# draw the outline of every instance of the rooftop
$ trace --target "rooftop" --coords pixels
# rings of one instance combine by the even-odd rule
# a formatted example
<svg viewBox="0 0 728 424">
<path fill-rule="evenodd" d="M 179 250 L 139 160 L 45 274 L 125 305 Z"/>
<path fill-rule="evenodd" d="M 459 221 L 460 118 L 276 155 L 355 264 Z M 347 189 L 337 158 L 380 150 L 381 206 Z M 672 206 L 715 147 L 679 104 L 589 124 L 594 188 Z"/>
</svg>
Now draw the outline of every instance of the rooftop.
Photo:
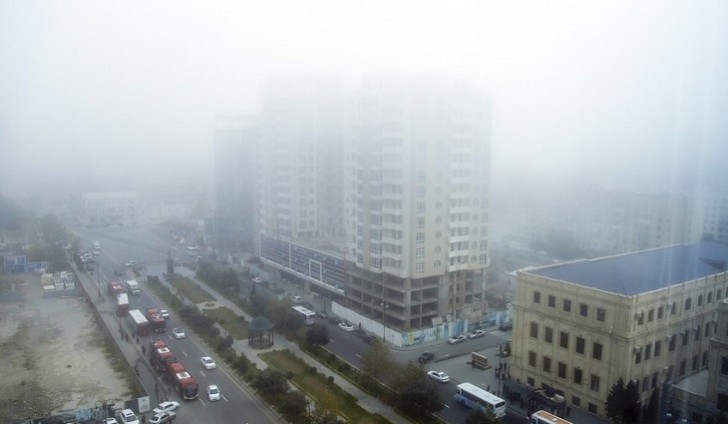
<svg viewBox="0 0 728 424">
<path fill-rule="evenodd" d="M 626 295 L 635 295 L 648 292 L 723 272 L 727 270 L 728 258 L 728 245 L 710 242 L 703 242 L 689 245 L 676 245 L 597 259 L 582 260 L 526 270 L 527 273 L 593 288 L 609 292 Z"/>
</svg>

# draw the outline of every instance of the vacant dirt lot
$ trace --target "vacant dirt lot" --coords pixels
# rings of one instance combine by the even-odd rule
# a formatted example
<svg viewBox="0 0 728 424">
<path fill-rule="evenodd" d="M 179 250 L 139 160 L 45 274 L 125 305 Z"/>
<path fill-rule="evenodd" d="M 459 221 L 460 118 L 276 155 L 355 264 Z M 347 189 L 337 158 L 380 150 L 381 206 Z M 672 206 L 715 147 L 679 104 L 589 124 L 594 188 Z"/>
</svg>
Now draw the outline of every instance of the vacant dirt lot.
<svg viewBox="0 0 728 424">
<path fill-rule="evenodd" d="M 108 347 L 104 334 L 95 320 L 89 304 L 82 298 L 75 297 L 57 298 L 43 298 L 39 275 L 8 276 L 2 275 L 0 281 L 4 292 L 8 289 L 20 291 L 25 295 L 25 302 L 0 302 L 0 393 L 0 423 L 20 418 L 39 418 L 62 412 L 94 407 L 97 401 L 111 399 L 120 400 L 130 398 L 132 391 L 124 373 L 118 371 L 126 366 L 122 359 L 115 359 L 117 354 Z"/>
</svg>

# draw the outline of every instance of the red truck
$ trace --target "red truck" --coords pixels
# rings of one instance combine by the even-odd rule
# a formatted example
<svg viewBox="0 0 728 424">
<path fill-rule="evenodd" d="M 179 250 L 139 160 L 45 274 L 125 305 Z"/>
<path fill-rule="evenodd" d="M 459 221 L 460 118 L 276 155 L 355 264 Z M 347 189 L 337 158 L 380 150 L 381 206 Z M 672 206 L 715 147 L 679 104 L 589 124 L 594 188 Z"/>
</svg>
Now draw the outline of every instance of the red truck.
<svg viewBox="0 0 728 424">
<path fill-rule="evenodd" d="M 109 294 L 110 294 L 115 298 L 120 294 L 125 292 L 124 288 L 119 281 L 110 281 L 107 285 Z"/>
<path fill-rule="evenodd" d="M 166 332 L 166 321 L 157 308 L 147 308 L 145 312 L 146 312 L 146 317 L 150 324 L 151 330 L 157 333 L 161 333 Z"/>
<path fill-rule="evenodd" d="M 166 362 L 166 371 L 176 389 L 184 400 L 195 400 L 199 395 L 199 387 L 194 378 L 189 373 L 181 362 L 177 360 Z"/>
</svg>

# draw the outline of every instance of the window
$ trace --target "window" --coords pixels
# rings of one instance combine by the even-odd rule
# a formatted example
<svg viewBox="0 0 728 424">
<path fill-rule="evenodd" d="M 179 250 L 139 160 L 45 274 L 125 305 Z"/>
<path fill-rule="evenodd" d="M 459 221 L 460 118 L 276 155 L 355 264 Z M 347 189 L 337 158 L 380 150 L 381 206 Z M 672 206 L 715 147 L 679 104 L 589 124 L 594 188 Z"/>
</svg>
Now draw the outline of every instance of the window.
<svg viewBox="0 0 728 424">
<path fill-rule="evenodd" d="M 722 293 L 721 289 L 718 289 L 716 293 L 716 301 L 718 301 L 722 299 Z"/>
<path fill-rule="evenodd" d="M 717 398 L 716 409 L 723 412 L 728 412 L 728 394 L 721 393 L 717 393 Z"/>
<path fill-rule="evenodd" d="M 698 297 L 697 304 L 698 307 L 701 307 L 703 303 L 703 296 L 701 293 Z"/>
<path fill-rule="evenodd" d="M 567 370 L 567 366 L 565 363 L 561 362 L 559 362 L 558 365 L 557 374 L 559 378 L 565 379 L 567 378 L 566 371 Z"/>
<path fill-rule="evenodd" d="M 584 354 L 585 352 L 585 339 L 581 337 L 577 336 L 576 339 L 576 348 L 575 348 L 577 353 Z"/>
<path fill-rule="evenodd" d="M 706 337 L 706 338 L 710 336 L 710 323 L 706 323 L 704 329 L 704 337 Z"/>
<path fill-rule="evenodd" d="M 692 302 L 691 298 L 687 298 L 685 301 L 684 306 L 684 310 L 686 310 L 686 311 L 691 309 L 691 302 Z"/>
<path fill-rule="evenodd" d="M 534 291 L 533 294 L 533 302 L 536 303 L 540 303 L 540 292 L 538 291 Z"/>
<path fill-rule="evenodd" d="M 548 298 L 548 306 L 551 307 L 555 307 L 555 296 L 551 295 L 549 295 Z"/>
<path fill-rule="evenodd" d="M 649 388 L 649 384 L 650 380 L 648 376 L 644 376 L 642 380 L 642 390 L 643 392 L 648 390 Z"/>
<path fill-rule="evenodd" d="M 535 385 L 535 379 L 531 377 L 528 377 L 527 380 L 527 384 L 532 387 L 536 386 Z"/>
<path fill-rule="evenodd" d="M 661 347 L 661 341 L 659 340 L 654 342 L 654 357 L 658 357 L 660 355 Z"/>
<path fill-rule="evenodd" d="M 637 364 L 641 363 L 642 357 L 642 351 L 641 347 L 637 347 L 636 350 L 637 348 L 635 355 L 635 364 Z"/>
<path fill-rule="evenodd" d="M 529 351 L 528 356 L 528 365 L 534 367 L 536 366 L 537 356 L 536 352 L 534 351 Z"/>
<path fill-rule="evenodd" d="M 425 233 L 423 232 L 419 232 L 417 233 L 416 234 L 416 244 L 424 244 L 425 240 Z"/>
<path fill-rule="evenodd" d="M 423 248 L 416 248 L 416 259 L 424 259 L 425 255 L 425 249 Z"/>
<path fill-rule="evenodd" d="M 553 329 L 549 327 L 545 327 L 545 342 L 550 343 L 554 342 L 553 341 Z"/>
<path fill-rule="evenodd" d="M 721 371 L 720 371 L 722 375 L 728 375 L 728 357 L 722 357 L 721 360 Z"/>
<path fill-rule="evenodd" d="M 572 311 L 571 310 L 571 300 L 567 299 L 564 299 L 563 302 L 563 311 L 568 312 Z"/>
<path fill-rule="evenodd" d="M 647 320 L 648 322 L 652 322 L 654 319 L 654 309 L 650 309 L 648 312 L 648 316 Z"/>
<path fill-rule="evenodd" d="M 684 360 L 682 360 L 679 365 L 679 376 L 683 376 L 685 374 L 686 368 L 686 361 Z"/>
<path fill-rule="evenodd" d="M 425 227 L 425 218 L 423 217 L 417 217 L 416 220 L 416 228 L 419 229 L 424 229 Z"/>
<path fill-rule="evenodd" d="M 599 390 L 599 386 L 600 380 L 599 376 L 592 374 L 590 378 L 590 390 L 598 392 Z"/>
<path fill-rule="evenodd" d="M 538 323 L 535 322 L 531 322 L 530 325 L 530 337 L 533 338 L 538 338 Z"/>
<path fill-rule="evenodd" d="M 657 311 L 657 319 L 661 319 L 663 318 L 664 308 L 661 306 L 660 306 Z"/>
<path fill-rule="evenodd" d="M 547 357 L 544 357 L 543 360 L 543 371 L 547 373 L 550 373 L 551 371 L 551 358 Z"/>
<path fill-rule="evenodd" d="M 569 334 L 566 332 L 562 332 L 564 331 L 560 332 L 560 347 L 567 349 L 569 348 Z"/>
<path fill-rule="evenodd" d="M 588 305 L 582 303 L 581 305 L 580 303 L 580 315 L 586 317 L 588 316 Z"/>
<path fill-rule="evenodd" d="M 701 334 L 700 327 L 696 327 L 695 330 L 695 335 L 694 337 L 695 341 L 699 341 L 700 339 Z"/>
<path fill-rule="evenodd" d="M 581 369 L 577 367 L 578 368 L 574 368 L 574 373 L 573 380 L 575 384 L 580 385 L 582 384 L 582 371 Z"/>
<path fill-rule="evenodd" d="M 418 262 L 416 263 L 415 272 L 417 274 L 423 274 L 424 272 L 424 263 L 420 262 Z"/>
<path fill-rule="evenodd" d="M 689 334 L 688 331 L 684 331 L 680 334 L 682 334 L 682 346 L 687 346 L 689 338 Z"/>
<path fill-rule="evenodd" d="M 675 351 L 676 343 L 676 336 L 674 335 L 672 335 L 669 340 L 669 350 L 671 353 L 674 349 Z"/>
<path fill-rule="evenodd" d="M 416 205 L 416 212 L 419 213 L 424 213 L 425 211 L 425 203 L 423 202 L 417 202 Z"/>
<path fill-rule="evenodd" d="M 592 355 L 593 359 L 601 360 L 602 358 L 602 344 L 594 342 L 593 344 Z"/>
<path fill-rule="evenodd" d="M 580 405 L 580 398 L 576 396 L 572 396 L 572 404 L 575 406 L 579 407 Z"/>
<path fill-rule="evenodd" d="M 600 321 L 604 322 L 605 321 L 606 311 L 604 308 L 597 308 L 597 320 Z"/>
<path fill-rule="evenodd" d="M 694 355 L 692 359 L 692 371 L 697 371 L 698 369 L 699 361 L 699 357 L 698 355 Z"/>
<path fill-rule="evenodd" d="M 637 314 L 637 320 L 638 325 L 643 325 L 644 323 L 644 313 L 642 310 L 641 312 Z"/>
<path fill-rule="evenodd" d="M 596 404 L 589 402 L 588 405 L 588 411 L 593 414 L 598 414 L 598 408 Z"/>
<path fill-rule="evenodd" d="M 701 367 L 707 367 L 709 358 L 708 356 L 709 352 L 705 351 L 707 352 L 703 352 L 702 357 Z"/>
<path fill-rule="evenodd" d="M 651 387 L 652 389 L 656 388 L 658 380 L 658 373 L 656 372 L 654 372 L 652 376 Z"/>
<path fill-rule="evenodd" d="M 650 343 L 645 346 L 645 351 L 644 358 L 645 360 L 649 360 L 651 358 L 652 350 L 652 344 Z"/>
<path fill-rule="evenodd" d="M 671 315 L 675 315 L 676 313 L 676 302 L 675 304 L 674 302 L 670 304 L 670 309 Z"/>
<path fill-rule="evenodd" d="M 708 293 L 707 299 L 707 303 L 712 303 L 712 291 Z"/>
</svg>

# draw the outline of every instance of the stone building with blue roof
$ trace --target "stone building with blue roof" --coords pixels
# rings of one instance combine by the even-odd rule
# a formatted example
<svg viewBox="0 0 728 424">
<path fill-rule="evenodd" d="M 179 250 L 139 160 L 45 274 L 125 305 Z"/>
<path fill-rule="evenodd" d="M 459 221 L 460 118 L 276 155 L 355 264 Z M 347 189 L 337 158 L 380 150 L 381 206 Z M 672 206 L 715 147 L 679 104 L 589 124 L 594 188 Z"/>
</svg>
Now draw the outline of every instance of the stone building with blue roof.
<svg viewBox="0 0 728 424">
<path fill-rule="evenodd" d="M 666 394 L 659 402 L 663 410 L 670 407 L 667 400 L 674 385 L 709 368 L 710 342 L 718 327 L 717 304 L 728 295 L 728 245 L 707 242 L 688 245 L 678 245 L 601 258 L 580 260 L 518 271 L 516 299 L 513 304 L 513 330 L 511 379 L 534 388 L 551 388 L 572 407 L 582 408 L 595 415 L 605 417 L 605 403 L 610 390 L 620 378 L 637 383 L 643 407 L 648 405 L 655 388 L 668 388 L 657 393 Z"/>
</svg>

